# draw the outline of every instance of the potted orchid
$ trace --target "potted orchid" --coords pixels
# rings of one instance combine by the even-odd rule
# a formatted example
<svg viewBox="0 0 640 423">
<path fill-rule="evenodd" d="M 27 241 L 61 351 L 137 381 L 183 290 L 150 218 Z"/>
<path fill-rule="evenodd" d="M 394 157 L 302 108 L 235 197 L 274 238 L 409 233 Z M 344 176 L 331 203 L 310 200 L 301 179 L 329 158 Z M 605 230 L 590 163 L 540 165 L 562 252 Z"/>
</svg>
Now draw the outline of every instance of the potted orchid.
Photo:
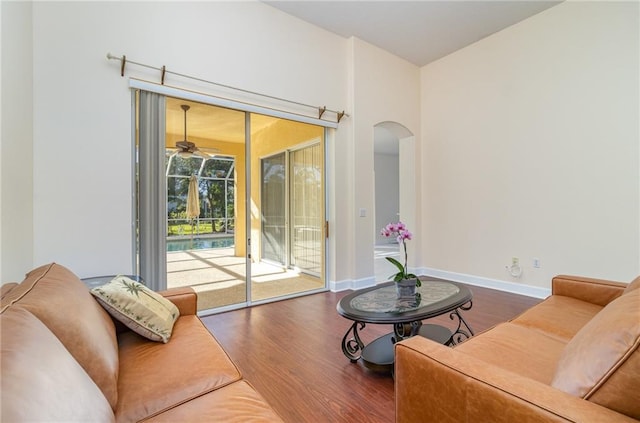
<svg viewBox="0 0 640 423">
<path fill-rule="evenodd" d="M 404 255 L 404 264 L 391 257 L 386 257 L 387 260 L 397 267 L 399 271 L 395 274 L 391 275 L 396 283 L 399 297 L 415 296 L 415 288 L 421 286 L 421 281 L 414 273 L 408 273 L 407 266 L 407 252 L 406 241 L 411 240 L 412 238 L 412 233 L 407 229 L 405 224 L 400 221 L 396 223 L 390 223 L 381 230 L 381 235 L 387 237 L 395 236 L 399 244 L 402 243 Z M 412 292 L 405 292 L 409 290 Z M 407 287 L 407 289 L 402 288 Z"/>
</svg>

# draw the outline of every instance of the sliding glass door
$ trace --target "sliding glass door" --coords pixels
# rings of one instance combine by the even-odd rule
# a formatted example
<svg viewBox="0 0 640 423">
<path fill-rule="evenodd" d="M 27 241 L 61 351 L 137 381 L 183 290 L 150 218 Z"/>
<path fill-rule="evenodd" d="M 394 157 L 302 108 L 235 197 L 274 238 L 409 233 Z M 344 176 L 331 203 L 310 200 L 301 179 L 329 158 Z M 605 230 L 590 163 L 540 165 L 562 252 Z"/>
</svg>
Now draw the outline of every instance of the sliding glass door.
<svg viewBox="0 0 640 423">
<path fill-rule="evenodd" d="M 140 254 L 149 269 L 157 269 L 166 279 L 166 287 L 191 286 L 198 295 L 199 312 L 220 311 L 326 289 L 324 273 L 325 242 L 324 229 L 324 127 L 169 97 L 165 97 L 164 108 L 157 108 L 155 124 L 161 136 L 147 137 L 150 145 L 162 144 L 156 153 L 139 155 L 139 178 L 149 165 L 157 170 L 149 187 L 138 191 L 138 204 L 142 203 L 141 193 L 156 193 L 144 201 L 145 207 L 139 209 L 138 234 L 162 233 L 162 240 L 138 244 Z M 164 282 L 153 289 L 164 289 Z M 146 106 L 140 105 L 143 115 Z"/>
<path fill-rule="evenodd" d="M 326 289 L 324 273 L 325 240 L 324 231 L 324 127 L 259 115 L 252 115 L 251 157 L 252 165 L 251 190 L 253 211 L 251 221 L 252 237 L 251 295 L 254 302 Z"/>
<path fill-rule="evenodd" d="M 246 179 L 245 140 L 245 112 L 169 97 L 167 101 L 165 175 L 167 181 L 166 214 L 167 233 L 166 268 L 168 287 L 190 286 L 198 295 L 198 311 L 241 306 L 248 303 L 247 286 L 247 259 L 245 217 Z"/>
<path fill-rule="evenodd" d="M 312 145 L 301 147 L 261 159 L 261 205 L 262 219 L 261 242 L 261 259 L 286 267 L 293 268 L 310 275 L 321 276 L 324 239 L 323 176 L 322 153 L 320 141 Z"/>
<path fill-rule="evenodd" d="M 322 272 L 324 236 L 324 203 L 322 151 L 320 143 L 319 143 L 292 151 L 290 155 L 290 170 L 291 188 L 290 192 L 291 228 L 291 247 L 290 252 L 291 266 L 311 275 L 320 276 Z"/>
</svg>

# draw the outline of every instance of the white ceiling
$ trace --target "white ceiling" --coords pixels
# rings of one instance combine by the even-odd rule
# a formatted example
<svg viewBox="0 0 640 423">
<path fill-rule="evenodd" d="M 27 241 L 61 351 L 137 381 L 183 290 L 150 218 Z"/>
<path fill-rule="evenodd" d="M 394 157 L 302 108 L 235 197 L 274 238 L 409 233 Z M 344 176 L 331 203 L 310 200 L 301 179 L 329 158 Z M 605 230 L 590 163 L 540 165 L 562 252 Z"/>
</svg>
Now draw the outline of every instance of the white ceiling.
<svg viewBox="0 0 640 423">
<path fill-rule="evenodd" d="M 426 0 L 418 1 L 338 1 L 290 0 L 282 1 L 262 0 L 268 5 L 346 38 L 354 36 L 421 67 L 557 4 L 562 1 L 525 0 L 495 1 L 474 0 L 470 1 L 451 0 L 445 1 Z M 375 152 L 387 154 L 397 154 L 398 148 L 397 137 L 383 128 L 376 128 L 374 135 Z"/>
<path fill-rule="evenodd" d="M 167 147 L 174 147 L 175 141 L 184 140 L 185 113 L 181 108 L 182 104 L 190 106 L 186 114 L 187 124 L 187 140 L 195 142 L 199 148 L 210 149 L 216 149 L 220 147 L 220 142 L 231 143 L 244 143 L 245 137 L 245 121 L 244 112 L 185 100 L 168 97 L 166 103 L 166 121 Z M 251 114 L 251 130 L 257 132 L 276 122 L 277 118 L 256 114 Z"/>
<path fill-rule="evenodd" d="M 353 36 L 379 47 L 418 66 L 423 66 L 557 4 L 562 1 L 527 0 L 493 1 L 478 0 L 464 1 L 455 0 L 441 1 L 428 0 L 416 1 L 328 1 L 302 0 L 280 1 L 262 0 L 267 4 L 296 17 L 346 38 Z"/>
<path fill-rule="evenodd" d="M 410 1 L 378 1 L 294 0 L 280 1 L 262 0 L 267 4 L 310 23 L 347 38 L 354 36 L 419 66 L 427 64 L 557 4 L 561 1 L 528 0 L 492 1 L 477 0 L 465 1 L 458 0 L 438 1 L 432 0 Z M 191 108 L 188 113 L 188 138 L 197 139 L 201 147 L 215 147 L 215 141 L 240 142 L 244 139 L 244 120 L 242 113 L 196 103 L 170 99 L 167 104 L 167 132 L 177 139 L 184 139 L 184 113 L 180 108 L 180 104 L 189 104 Z M 392 132 L 384 128 L 376 128 L 374 135 L 375 151 L 386 154 L 398 154 L 398 141 Z M 252 127 L 262 127 L 273 123 L 273 118 L 265 118 L 252 123 Z"/>
</svg>

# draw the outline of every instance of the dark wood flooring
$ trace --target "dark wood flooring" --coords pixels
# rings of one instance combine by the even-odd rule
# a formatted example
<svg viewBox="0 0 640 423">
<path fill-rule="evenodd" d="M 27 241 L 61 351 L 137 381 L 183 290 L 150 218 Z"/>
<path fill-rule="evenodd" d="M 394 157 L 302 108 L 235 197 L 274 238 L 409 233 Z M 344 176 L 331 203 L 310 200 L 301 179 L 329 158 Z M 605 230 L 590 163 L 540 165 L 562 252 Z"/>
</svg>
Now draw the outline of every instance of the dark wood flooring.
<svg viewBox="0 0 640 423">
<path fill-rule="evenodd" d="M 286 422 L 296 423 L 303 422 L 394 422 L 394 383 L 391 376 L 373 373 L 360 363 L 351 363 L 342 353 L 340 341 L 352 323 L 336 313 L 336 303 L 351 291 L 336 293 L 324 293 L 203 317 L 203 321 L 221 344 L 246 378 L 265 398 Z M 472 309 L 464 313 L 464 317 L 476 334 L 497 324 L 510 319 L 540 301 L 539 299 L 471 286 L 474 296 Z M 365 343 L 391 331 L 391 326 L 368 324 L 360 333 Z M 452 327 L 452 320 L 446 315 L 428 321 Z"/>
</svg>

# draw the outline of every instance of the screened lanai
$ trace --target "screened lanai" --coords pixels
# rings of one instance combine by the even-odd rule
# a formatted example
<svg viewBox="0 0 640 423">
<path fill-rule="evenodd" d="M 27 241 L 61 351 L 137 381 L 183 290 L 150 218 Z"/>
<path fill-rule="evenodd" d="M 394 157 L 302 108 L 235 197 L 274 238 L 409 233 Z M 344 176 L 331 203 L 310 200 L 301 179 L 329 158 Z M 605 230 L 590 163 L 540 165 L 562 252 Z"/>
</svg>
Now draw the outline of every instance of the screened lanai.
<svg viewBox="0 0 640 423">
<path fill-rule="evenodd" d="M 197 240 L 201 241 L 207 236 L 226 236 L 233 235 L 235 223 L 234 216 L 234 184 L 235 162 L 234 157 L 216 156 L 208 158 L 191 155 L 185 157 L 168 148 L 166 156 L 167 196 L 167 251 L 174 251 L 179 246 L 187 246 Z M 191 175 L 195 176 L 197 181 L 199 204 L 199 213 L 194 217 L 187 216 L 187 202 Z"/>
</svg>

